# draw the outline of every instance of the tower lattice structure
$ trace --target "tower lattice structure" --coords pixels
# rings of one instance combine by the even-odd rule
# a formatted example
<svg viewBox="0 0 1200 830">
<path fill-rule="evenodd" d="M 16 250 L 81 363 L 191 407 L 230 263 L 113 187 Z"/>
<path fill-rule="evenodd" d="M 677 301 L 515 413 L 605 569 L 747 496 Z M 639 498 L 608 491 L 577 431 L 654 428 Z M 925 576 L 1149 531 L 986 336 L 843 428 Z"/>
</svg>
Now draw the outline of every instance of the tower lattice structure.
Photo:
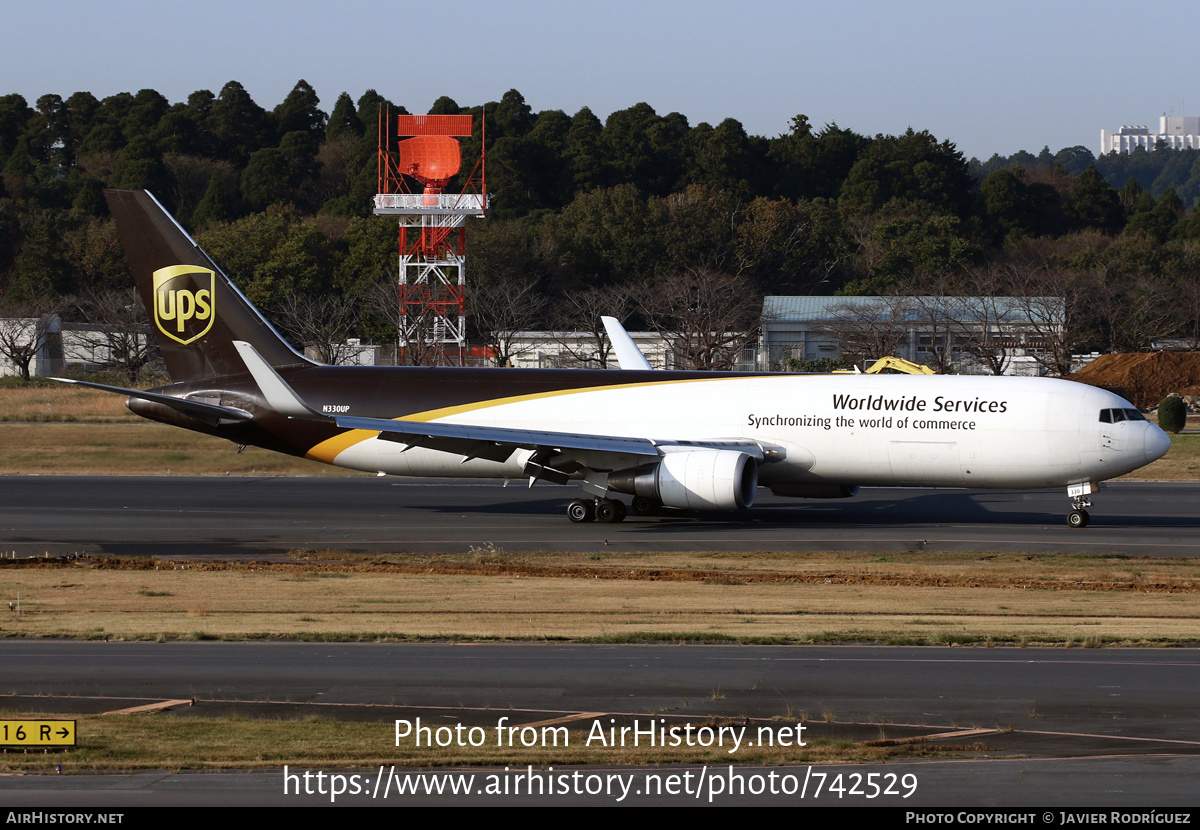
<svg viewBox="0 0 1200 830">
<path fill-rule="evenodd" d="M 467 358 L 466 323 L 467 278 L 465 221 L 469 217 L 484 217 L 487 206 L 484 126 L 481 121 L 479 158 L 457 192 L 446 192 L 462 168 L 462 152 L 458 137 L 473 136 L 472 115 L 393 115 L 381 109 L 378 130 L 378 187 L 374 202 L 374 214 L 398 217 L 398 302 L 399 342 L 398 363 L 430 365 L 462 365 Z M 409 182 L 420 183 L 422 190 L 415 193 Z"/>
</svg>

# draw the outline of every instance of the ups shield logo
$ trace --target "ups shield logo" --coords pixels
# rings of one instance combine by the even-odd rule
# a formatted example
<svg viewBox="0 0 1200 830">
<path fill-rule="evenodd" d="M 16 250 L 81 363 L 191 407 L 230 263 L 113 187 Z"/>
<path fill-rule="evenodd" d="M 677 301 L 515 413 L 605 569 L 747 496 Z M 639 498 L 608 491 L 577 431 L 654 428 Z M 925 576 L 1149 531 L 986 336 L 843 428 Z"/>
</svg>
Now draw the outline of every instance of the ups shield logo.
<svg viewBox="0 0 1200 830">
<path fill-rule="evenodd" d="M 153 272 L 153 314 L 155 325 L 161 333 L 180 344 L 187 345 L 208 333 L 212 326 L 215 316 L 214 296 L 215 292 L 215 273 L 210 270 L 190 265 L 174 265 Z"/>
</svg>

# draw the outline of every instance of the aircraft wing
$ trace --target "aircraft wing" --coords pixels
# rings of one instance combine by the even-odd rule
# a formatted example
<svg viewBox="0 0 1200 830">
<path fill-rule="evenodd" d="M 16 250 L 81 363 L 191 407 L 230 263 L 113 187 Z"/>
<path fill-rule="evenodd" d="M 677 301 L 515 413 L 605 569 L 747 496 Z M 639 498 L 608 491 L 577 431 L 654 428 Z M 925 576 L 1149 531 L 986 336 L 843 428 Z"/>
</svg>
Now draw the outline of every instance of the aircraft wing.
<svg viewBox="0 0 1200 830">
<path fill-rule="evenodd" d="M 736 439 L 698 442 L 653 440 L 646 438 L 611 436 L 452 423 L 323 414 L 310 407 L 247 342 L 235 341 L 235 345 L 270 406 L 288 417 L 332 421 L 342 428 L 378 431 L 381 439 L 416 447 L 425 447 L 463 455 L 463 462 L 476 458 L 504 461 L 518 448 L 533 451 L 530 463 L 543 470 L 550 479 L 558 471 L 549 466 L 551 460 L 565 456 L 579 467 L 622 469 L 679 449 L 704 447 L 736 449 L 762 461 L 766 454 L 757 442 Z"/>
<path fill-rule="evenodd" d="M 559 452 L 574 450 L 639 455 L 657 457 L 659 453 L 656 443 L 648 439 L 599 436 L 486 426 L 359 417 L 332 416 L 338 426 L 349 429 L 377 430 L 388 435 L 387 439 L 416 446 L 433 446 L 440 438 L 509 447 L 509 453 L 514 448 L 553 450 Z"/>
</svg>

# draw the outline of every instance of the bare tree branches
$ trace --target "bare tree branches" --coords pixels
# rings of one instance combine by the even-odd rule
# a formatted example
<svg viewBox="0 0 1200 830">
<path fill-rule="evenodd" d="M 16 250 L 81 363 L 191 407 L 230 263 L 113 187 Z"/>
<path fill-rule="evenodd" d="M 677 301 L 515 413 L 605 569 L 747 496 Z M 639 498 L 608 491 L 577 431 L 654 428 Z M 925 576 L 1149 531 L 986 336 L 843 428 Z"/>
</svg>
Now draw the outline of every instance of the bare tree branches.
<svg viewBox="0 0 1200 830">
<path fill-rule="evenodd" d="M 961 316 L 967 330 L 961 344 L 962 349 L 991 374 L 1002 375 L 1007 370 L 1014 352 L 1020 345 L 1020 335 L 1014 333 L 1013 328 L 1019 315 L 1019 303 L 1004 295 L 1009 288 L 1005 269 L 993 265 L 969 270 L 963 277 L 962 287 L 970 295 L 969 302 L 964 303 Z"/>
<path fill-rule="evenodd" d="M 33 362 L 44 347 L 56 324 L 56 304 L 48 298 L 26 302 L 6 301 L 0 304 L 0 356 L 6 359 L 26 383 L 31 379 Z"/>
<path fill-rule="evenodd" d="M 613 347 L 601 318 L 608 315 L 622 321 L 628 317 L 634 306 L 633 298 L 627 288 L 614 286 L 609 288 L 592 288 L 582 291 L 567 291 L 557 298 L 549 314 L 551 334 L 562 351 L 585 368 L 607 368 Z M 586 334 L 585 338 L 576 337 L 580 333 Z"/>
<path fill-rule="evenodd" d="M 75 303 L 83 315 L 93 326 L 90 337 L 78 340 L 70 347 L 73 352 L 71 356 L 123 374 L 131 387 L 140 381 L 141 373 L 157 354 L 157 345 L 151 333 L 149 319 L 137 291 L 131 288 L 88 291 Z"/>
<path fill-rule="evenodd" d="M 1077 327 L 1082 297 L 1082 280 L 1075 274 L 1063 268 L 1040 265 L 1026 265 L 1012 264 L 1004 267 L 1008 286 L 1027 331 L 1026 350 L 1042 368 L 1055 375 L 1069 374 L 1071 370 L 1071 352 L 1077 337 Z"/>
<path fill-rule="evenodd" d="M 822 327 L 822 331 L 837 341 L 842 355 L 855 361 L 873 361 L 880 357 L 894 354 L 905 343 L 910 325 L 907 319 L 908 299 L 897 296 L 871 297 L 872 302 L 862 302 L 849 299 L 842 303 L 835 304 L 830 310 L 831 320 Z"/>
<path fill-rule="evenodd" d="M 358 347 L 349 342 L 350 336 L 356 332 L 361 322 L 360 308 L 356 302 L 347 298 L 330 294 L 314 295 L 291 294 L 276 306 L 276 316 L 283 331 L 306 349 L 314 349 L 319 361 L 329 365 L 346 364 L 355 354 Z"/>
<path fill-rule="evenodd" d="M 512 359 L 536 348 L 536 344 L 519 342 L 517 334 L 532 329 L 536 324 L 548 299 L 538 291 L 535 279 L 499 278 L 474 286 L 471 295 L 471 318 L 477 332 L 491 352 L 492 359 L 497 366 L 509 366 Z"/>
<path fill-rule="evenodd" d="M 707 269 L 691 269 L 675 277 L 660 281 L 636 299 L 648 322 L 667 343 L 677 368 L 730 370 L 746 347 L 756 341 L 761 325 L 762 302 L 748 279 Z"/>
</svg>

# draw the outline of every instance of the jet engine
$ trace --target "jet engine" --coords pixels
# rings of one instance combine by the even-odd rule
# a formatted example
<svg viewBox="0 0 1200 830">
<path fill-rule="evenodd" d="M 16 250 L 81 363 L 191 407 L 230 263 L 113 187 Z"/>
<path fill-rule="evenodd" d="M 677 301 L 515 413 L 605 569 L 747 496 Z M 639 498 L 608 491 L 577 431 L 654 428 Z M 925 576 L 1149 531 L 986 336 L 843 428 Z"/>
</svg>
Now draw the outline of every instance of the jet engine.
<svg viewBox="0 0 1200 830">
<path fill-rule="evenodd" d="M 607 487 L 618 492 L 645 497 L 669 507 L 684 509 L 732 510 L 750 507 L 754 501 L 758 480 L 757 464 L 749 454 L 732 450 L 697 449 L 669 453 L 656 463 L 609 474 Z"/>
</svg>

